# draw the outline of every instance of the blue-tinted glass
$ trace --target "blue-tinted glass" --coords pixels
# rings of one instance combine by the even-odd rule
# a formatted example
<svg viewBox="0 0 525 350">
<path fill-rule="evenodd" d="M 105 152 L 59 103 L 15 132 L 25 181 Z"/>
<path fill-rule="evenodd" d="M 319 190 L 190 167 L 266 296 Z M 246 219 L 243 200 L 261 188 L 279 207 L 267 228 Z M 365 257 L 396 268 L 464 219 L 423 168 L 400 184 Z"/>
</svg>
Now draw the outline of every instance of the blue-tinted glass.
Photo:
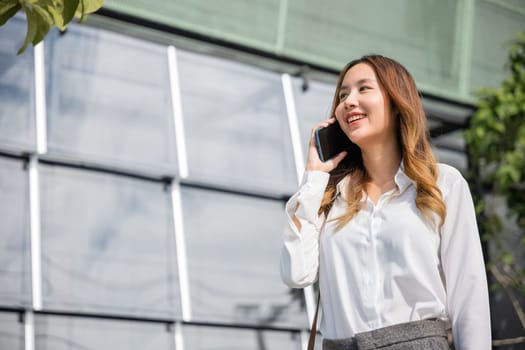
<svg viewBox="0 0 525 350">
<path fill-rule="evenodd" d="M 16 54 L 22 43 L 26 29 L 26 22 L 22 17 L 16 16 L 8 21 L 4 26 L 0 27 L 0 144 L 0 149 L 5 147 L 29 151 L 35 149 L 35 112 L 34 79 L 34 52 L 31 45 L 23 54 L 18 56 Z"/>
<path fill-rule="evenodd" d="M 37 315 L 35 322 L 35 349 L 40 350 L 85 350 L 89 349 L 106 350 L 118 350 L 122 349 L 131 350 L 175 350 L 173 329 L 165 324 L 112 320 L 57 316 L 51 316 Z"/>
<path fill-rule="evenodd" d="M 285 286 L 280 279 L 279 268 L 281 230 L 284 224 L 283 202 L 266 200 L 210 191 L 183 188 L 182 197 L 188 259 L 192 314 L 195 320 L 211 321 L 228 323 L 259 324 L 277 326 L 295 326 L 306 327 L 306 316 L 303 306 L 303 291 L 298 289 L 292 290 Z"/>
<path fill-rule="evenodd" d="M 234 329 L 219 327 L 216 328 L 212 327 L 184 326 L 183 333 L 185 350 L 245 350 L 280 349 L 301 350 L 300 337 L 298 333 L 294 333 L 246 329 Z"/>
<path fill-rule="evenodd" d="M 45 308 L 75 311 L 85 311 L 128 315 L 175 316 L 180 314 L 178 281 L 170 191 L 161 184 L 100 173 L 43 165 L 41 169 L 43 301 Z"/>
<path fill-rule="evenodd" d="M 112 166 L 143 169 L 162 174 L 174 172 L 176 162 L 173 120 L 166 48 L 113 33 L 86 27 L 72 25 L 64 35 L 59 35 L 55 32 L 51 33 L 46 46 L 48 136 L 49 152 L 56 155 L 63 155 Z"/>
<path fill-rule="evenodd" d="M 29 305 L 31 301 L 31 291 L 30 244 L 28 176 L 22 161 L 18 160 L 0 157 L 0 268 L 0 305 Z"/>
<path fill-rule="evenodd" d="M 230 61 L 193 54 L 179 50 L 178 60 L 186 137 L 190 178 L 231 187 L 282 194 L 292 192 L 297 185 L 287 117 L 280 75 Z"/>
</svg>

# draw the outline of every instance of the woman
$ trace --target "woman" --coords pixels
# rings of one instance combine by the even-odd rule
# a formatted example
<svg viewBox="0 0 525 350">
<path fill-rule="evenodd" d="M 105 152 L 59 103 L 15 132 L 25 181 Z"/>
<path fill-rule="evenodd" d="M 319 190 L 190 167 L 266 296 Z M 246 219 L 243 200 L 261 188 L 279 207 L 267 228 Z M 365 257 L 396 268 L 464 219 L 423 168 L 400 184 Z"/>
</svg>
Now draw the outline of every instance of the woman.
<svg viewBox="0 0 525 350">
<path fill-rule="evenodd" d="M 455 349 L 491 349 L 490 320 L 487 284 L 482 253 L 473 205 L 467 182 L 456 169 L 436 162 L 429 145 L 424 113 L 415 83 L 409 72 L 396 61 L 379 55 L 370 55 L 351 62 L 344 68 L 337 83 L 331 115 L 336 116 L 319 124 L 313 130 L 337 122 L 347 136 L 358 148 L 350 155 L 345 151 L 323 163 L 318 157 L 312 130 L 303 184 L 287 204 L 286 211 L 289 220 L 283 236 L 283 249 L 281 259 L 281 276 L 287 285 L 294 288 L 303 288 L 319 280 L 322 310 L 323 349 L 373 349 L 371 342 L 380 347 L 395 343 L 394 349 L 448 349 L 444 329 L 452 327 Z"/>
</svg>

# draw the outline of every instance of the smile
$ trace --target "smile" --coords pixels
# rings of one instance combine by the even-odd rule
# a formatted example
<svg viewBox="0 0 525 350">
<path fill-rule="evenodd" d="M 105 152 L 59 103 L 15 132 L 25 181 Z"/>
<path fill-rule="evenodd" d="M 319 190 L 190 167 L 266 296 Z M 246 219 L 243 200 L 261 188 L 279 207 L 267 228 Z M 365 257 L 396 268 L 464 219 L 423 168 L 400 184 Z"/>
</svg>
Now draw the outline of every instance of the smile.
<svg viewBox="0 0 525 350">
<path fill-rule="evenodd" d="M 347 123 L 351 123 L 358 120 L 362 119 L 366 117 L 366 114 L 355 114 L 348 116 L 346 119 Z"/>
</svg>

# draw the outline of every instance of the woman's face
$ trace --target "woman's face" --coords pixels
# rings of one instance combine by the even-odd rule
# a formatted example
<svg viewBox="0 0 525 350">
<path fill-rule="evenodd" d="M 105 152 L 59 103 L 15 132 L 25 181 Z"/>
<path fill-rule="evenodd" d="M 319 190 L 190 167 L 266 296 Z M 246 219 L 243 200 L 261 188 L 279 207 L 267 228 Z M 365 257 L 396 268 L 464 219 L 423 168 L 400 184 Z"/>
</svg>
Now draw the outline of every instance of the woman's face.
<svg viewBox="0 0 525 350">
<path fill-rule="evenodd" d="M 368 64 L 360 63 L 354 66 L 346 72 L 339 92 L 338 103 L 335 112 L 336 117 L 342 129 L 352 142 L 356 144 L 362 149 L 370 144 L 387 141 L 392 137 L 396 139 L 396 121 L 390 107 L 390 102 L 378 80 L 374 71 Z"/>
</svg>

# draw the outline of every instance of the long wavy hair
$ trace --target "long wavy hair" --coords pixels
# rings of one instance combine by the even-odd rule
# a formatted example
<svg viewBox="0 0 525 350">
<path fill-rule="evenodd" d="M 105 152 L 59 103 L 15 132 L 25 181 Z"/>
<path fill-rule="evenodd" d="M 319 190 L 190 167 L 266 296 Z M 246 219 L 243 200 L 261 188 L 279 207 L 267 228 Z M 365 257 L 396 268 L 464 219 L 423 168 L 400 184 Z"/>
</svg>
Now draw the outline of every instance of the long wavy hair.
<svg viewBox="0 0 525 350">
<path fill-rule="evenodd" d="M 438 176 L 437 163 L 430 146 L 428 132 L 426 126 L 426 118 L 415 82 L 412 76 L 401 64 L 394 60 L 380 55 L 366 55 L 347 64 L 340 74 L 332 104 L 331 115 L 335 115 L 336 108 L 340 103 L 339 94 L 344 77 L 348 70 L 360 63 L 368 64 L 374 71 L 381 87 L 392 105 L 392 110 L 397 111 L 398 125 L 398 138 L 406 175 L 415 182 L 417 195 L 415 201 L 416 206 L 431 223 L 437 225 L 436 218 L 440 217 L 439 226 L 443 224 L 446 214 L 446 207 L 443 201 L 441 192 L 436 183 Z M 346 157 L 330 174 L 330 178 L 324 194 L 319 213 L 328 214 L 335 200 L 337 184 L 346 177 L 350 175 L 351 186 L 347 186 L 346 199 L 348 203 L 348 209 L 343 215 L 334 219 L 337 221 L 336 230 L 342 229 L 361 209 L 362 194 L 370 180 L 363 162 L 360 149 L 354 144 L 354 149 L 349 152 L 351 156 Z"/>
</svg>

